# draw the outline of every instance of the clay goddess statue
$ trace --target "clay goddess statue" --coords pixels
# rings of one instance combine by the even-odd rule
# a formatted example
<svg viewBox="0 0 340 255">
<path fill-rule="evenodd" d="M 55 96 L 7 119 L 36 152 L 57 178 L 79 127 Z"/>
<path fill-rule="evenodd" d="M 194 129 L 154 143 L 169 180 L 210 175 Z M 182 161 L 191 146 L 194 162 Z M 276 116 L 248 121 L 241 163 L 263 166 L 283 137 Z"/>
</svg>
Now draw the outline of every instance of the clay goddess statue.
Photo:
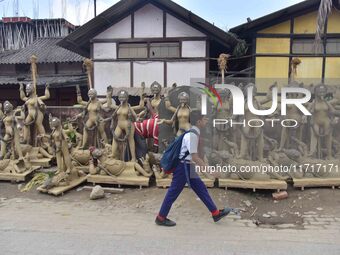
<svg viewBox="0 0 340 255">
<path fill-rule="evenodd" d="M 99 144 L 98 140 L 104 140 L 106 144 L 108 141 L 105 131 L 105 127 L 104 126 L 105 122 L 101 121 L 104 120 L 100 114 L 101 109 L 102 110 L 106 111 L 106 109 L 103 105 L 105 104 L 107 100 L 100 101 L 97 97 L 97 91 L 92 88 L 88 91 L 89 102 L 83 100 L 81 94 L 79 86 L 77 86 L 77 98 L 78 104 L 84 105 L 84 110 L 83 114 L 77 116 L 77 118 L 81 117 L 85 118 L 87 114 L 88 118 L 84 123 L 83 136 L 82 148 L 87 148 L 88 138 L 88 131 L 98 131 L 99 134 L 95 136 L 96 140 L 94 142 Z M 107 89 L 107 98 L 112 98 L 112 88 L 110 85 Z"/>
<path fill-rule="evenodd" d="M 24 157 L 23 156 L 20 145 L 19 136 L 18 132 L 16 128 L 15 117 L 15 113 L 13 109 L 13 105 L 8 101 L 5 101 L 4 106 L 3 104 L 4 111 L 2 111 L 2 104 L 0 104 L 0 118 L 2 123 L 3 123 L 5 131 L 4 133 L 4 137 L 0 137 L 1 141 L 1 157 L 0 159 L 11 158 L 12 160 L 17 158 L 16 155 L 18 155 L 20 160 Z"/>
<path fill-rule="evenodd" d="M 28 142 L 37 137 L 31 137 L 30 128 L 32 125 L 35 129 L 38 135 L 42 136 L 45 135 L 45 130 L 43 124 L 44 113 L 45 109 L 45 104 L 42 102 L 50 98 L 49 85 L 46 86 L 45 91 L 45 95 L 38 97 L 36 93 L 36 90 L 33 84 L 26 84 L 26 95 L 23 90 L 23 86 L 24 85 L 20 84 L 20 96 L 21 100 L 25 101 L 25 106 L 27 110 L 27 114 L 24 122 L 25 126 L 24 131 L 24 143 L 30 143 Z"/>
<path fill-rule="evenodd" d="M 233 128 L 228 126 L 229 125 L 219 125 L 214 128 L 214 130 L 216 133 L 213 138 L 214 140 L 214 148 L 219 151 L 220 150 L 225 150 L 230 151 L 231 148 L 226 141 L 230 139 L 234 140 L 233 137 Z M 217 106 L 212 109 L 214 109 L 213 114 L 215 117 L 215 119 L 226 119 L 233 118 L 232 103 L 232 97 L 230 97 L 230 93 L 229 90 L 224 89 L 220 91 L 220 95 L 222 99 L 222 105 L 218 104 Z"/>
<path fill-rule="evenodd" d="M 118 100 L 120 101 L 120 105 L 116 106 L 117 105 L 112 104 L 112 98 L 108 101 L 107 106 L 112 109 L 114 109 L 114 112 L 111 118 L 112 122 L 113 139 L 112 144 L 112 153 L 114 158 L 118 159 L 118 142 L 124 143 L 126 146 L 128 143 L 130 155 L 131 161 L 136 161 L 135 141 L 134 140 L 135 127 L 133 124 L 137 119 L 137 115 L 135 110 L 142 110 L 144 107 L 144 98 L 145 97 L 141 96 L 140 104 L 137 106 L 132 106 L 128 103 L 129 95 L 127 91 L 121 90 L 118 94 Z M 124 159 L 124 153 L 122 153 L 121 158 Z M 124 134 L 124 138 L 120 137 Z"/>
<path fill-rule="evenodd" d="M 255 127 L 251 127 L 247 125 L 240 128 L 241 132 L 241 140 L 240 153 L 239 158 L 247 160 L 255 160 L 262 161 L 264 160 L 263 156 L 264 142 L 263 128 L 255 126 L 259 126 L 258 121 L 251 123 Z M 264 107 L 262 106 L 267 103 L 271 100 L 271 90 L 273 86 L 271 86 L 267 94 L 266 98 L 261 100 L 254 96 L 253 99 L 253 104 L 256 109 L 260 109 Z M 251 119 L 258 119 L 258 116 L 254 115 L 249 109 L 247 104 L 245 104 L 245 113 L 244 118 L 246 123 Z M 256 88 L 252 83 L 246 85 L 244 89 L 244 94 L 247 95 L 248 93 L 248 87 L 253 86 L 254 91 L 253 95 L 257 94 L 256 93 Z"/>
<path fill-rule="evenodd" d="M 132 171 L 136 174 L 136 176 L 142 175 L 146 177 L 150 177 L 153 173 L 147 173 L 138 163 L 134 162 L 126 162 L 108 157 L 103 151 L 104 150 L 96 149 L 92 149 L 91 152 L 92 157 L 96 160 L 96 167 L 95 167 L 92 161 L 90 164 L 90 174 L 94 175 L 99 174 L 104 175 L 108 175 L 114 177 L 116 177 L 122 174 L 123 172 L 131 170 Z"/>
<path fill-rule="evenodd" d="M 30 129 L 32 125 L 35 129 L 36 135 L 45 136 L 45 130 L 43 124 L 44 112 L 46 107 L 43 101 L 50 98 L 49 86 L 47 83 L 45 90 L 45 95 L 38 97 L 36 92 L 37 80 L 37 67 L 36 63 L 37 61 L 37 57 L 33 55 L 31 58 L 31 66 L 32 84 L 26 84 L 26 93 L 24 92 L 22 83 L 20 86 L 20 98 L 25 102 L 25 106 L 27 110 L 25 121 L 24 136 L 24 143 L 28 143 L 32 140 L 36 139 L 36 137 L 31 137 Z"/>
<path fill-rule="evenodd" d="M 50 115 L 49 118 L 50 126 L 52 130 L 51 136 L 55 149 L 56 160 L 57 160 L 58 171 L 63 171 L 68 174 L 70 173 L 73 168 L 69 151 L 67 140 L 67 136 L 62 128 L 61 123 L 59 119 Z"/>
<path fill-rule="evenodd" d="M 172 106 L 168 97 L 165 98 L 165 102 L 166 108 L 174 113 L 172 119 L 171 117 L 171 120 L 160 119 L 159 124 L 163 124 L 163 123 L 171 125 L 175 128 L 176 134 L 178 136 L 190 129 L 191 125 L 190 124 L 190 115 L 191 109 L 189 105 L 189 97 L 188 93 L 184 92 L 180 92 L 178 96 L 179 102 L 179 106 L 176 108 Z"/>
<path fill-rule="evenodd" d="M 332 125 L 332 114 L 336 111 L 332 105 L 325 99 L 325 94 L 326 96 L 328 90 L 326 86 L 322 84 L 316 86 L 314 90 L 315 94 L 315 98 L 311 104 L 309 105 L 309 109 L 312 114 L 311 125 L 311 135 L 310 152 L 310 156 L 313 156 L 316 152 L 319 159 L 322 159 L 321 141 L 324 140 L 326 145 L 326 159 L 332 159 L 332 132 L 333 134 Z"/>
</svg>

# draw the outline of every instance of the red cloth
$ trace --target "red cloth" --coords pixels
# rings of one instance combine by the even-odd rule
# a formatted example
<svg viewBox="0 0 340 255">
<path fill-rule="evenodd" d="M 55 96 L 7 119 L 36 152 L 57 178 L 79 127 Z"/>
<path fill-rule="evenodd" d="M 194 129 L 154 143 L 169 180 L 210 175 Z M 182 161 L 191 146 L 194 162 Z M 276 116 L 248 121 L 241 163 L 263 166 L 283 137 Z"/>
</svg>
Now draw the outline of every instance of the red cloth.
<svg viewBox="0 0 340 255">
<path fill-rule="evenodd" d="M 157 122 L 158 122 L 159 118 L 157 114 L 154 114 L 151 119 L 144 120 L 143 122 L 134 122 L 135 129 L 137 133 L 145 138 L 153 138 L 154 140 L 154 145 L 158 146 L 159 142 L 158 138 L 159 132 L 159 126 Z"/>
</svg>

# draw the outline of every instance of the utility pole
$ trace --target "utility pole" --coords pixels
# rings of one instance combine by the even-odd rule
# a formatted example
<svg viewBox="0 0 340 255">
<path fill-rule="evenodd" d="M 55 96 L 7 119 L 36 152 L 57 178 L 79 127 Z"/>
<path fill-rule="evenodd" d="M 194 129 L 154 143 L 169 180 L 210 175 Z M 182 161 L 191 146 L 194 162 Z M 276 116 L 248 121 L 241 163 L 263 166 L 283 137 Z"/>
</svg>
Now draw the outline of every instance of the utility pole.
<svg viewBox="0 0 340 255">
<path fill-rule="evenodd" d="M 97 14 L 97 9 L 96 6 L 97 8 L 96 2 L 98 1 L 94 0 L 94 15 L 96 18 Z"/>
</svg>

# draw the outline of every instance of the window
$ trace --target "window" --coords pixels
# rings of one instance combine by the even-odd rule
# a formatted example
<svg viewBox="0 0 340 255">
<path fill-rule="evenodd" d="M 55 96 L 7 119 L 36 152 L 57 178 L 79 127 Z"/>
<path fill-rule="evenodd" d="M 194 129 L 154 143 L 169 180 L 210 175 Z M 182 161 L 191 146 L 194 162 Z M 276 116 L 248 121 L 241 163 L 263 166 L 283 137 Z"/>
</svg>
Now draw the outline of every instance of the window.
<svg viewBox="0 0 340 255">
<path fill-rule="evenodd" d="M 326 50 L 327 54 L 340 54 L 340 38 L 336 38 L 338 39 L 327 39 Z"/>
<path fill-rule="evenodd" d="M 180 46 L 179 42 L 161 42 L 159 43 L 120 43 L 118 51 L 118 58 L 126 59 L 141 58 L 139 59 L 148 58 L 180 58 Z"/>
<path fill-rule="evenodd" d="M 173 43 L 151 43 L 150 46 L 150 58 L 176 58 L 180 57 L 179 50 L 179 43 L 175 42 Z"/>
<path fill-rule="evenodd" d="M 125 43 L 123 44 L 119 44 L 118 57 L 119 58 L 147 58 L 147 44 L 145 43 Z"/>
<path fill-rule="evenodd" d="M 292 53 L 295 54 L 314 54 L 315 52 L 314 47 L 314 39 L 294 39 L 293 42 L 292 49 Z M 318 48 L 317 46 L 317 51 L 316 53 L 323 54 L 324 49 L 323 44 L 320 44 Z"/>
</svg>

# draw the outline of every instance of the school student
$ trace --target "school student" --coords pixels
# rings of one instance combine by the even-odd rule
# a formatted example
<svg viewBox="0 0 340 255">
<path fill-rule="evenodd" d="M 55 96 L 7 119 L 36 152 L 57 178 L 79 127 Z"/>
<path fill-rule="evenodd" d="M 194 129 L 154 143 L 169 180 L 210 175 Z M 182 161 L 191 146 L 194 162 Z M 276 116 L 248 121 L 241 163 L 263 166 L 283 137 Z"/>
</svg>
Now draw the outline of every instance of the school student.
<svg viewBox="0 0 340 255">
<path fill-rule="evenodd" d="M 173 172 L 173 177 L 172 182 L 167 192 L 158 215 L 157 216 L 155 221 L 157 225 L 170 227 L 176 225 L 175 222 L 167 218 L 167 217 L 172 205 L 178 197 L 187 183 L 205 205 L 211 213 L 213 220 L 216 222 L 229 214 L 231 210 L 229 207 L 222 210 L 218 210 L 214 202 L 210 196 L 206 187 L 198 175 L 195 170 L 195 166 L 203 167 L 207 166 L 203 159 L 200 157 L 198 152 L 199 148 L 199 142 L 200 130 L 206 127 L 208 120 L 205 116 L 201 115 L 201 112 L 197 110 L 193 110 L 190 115 L 190 121 L 193 126 L 191 127 L 190 131 L 183 136 L 179 157 L 179 159 L 182 159 Z"/>
</svg>

